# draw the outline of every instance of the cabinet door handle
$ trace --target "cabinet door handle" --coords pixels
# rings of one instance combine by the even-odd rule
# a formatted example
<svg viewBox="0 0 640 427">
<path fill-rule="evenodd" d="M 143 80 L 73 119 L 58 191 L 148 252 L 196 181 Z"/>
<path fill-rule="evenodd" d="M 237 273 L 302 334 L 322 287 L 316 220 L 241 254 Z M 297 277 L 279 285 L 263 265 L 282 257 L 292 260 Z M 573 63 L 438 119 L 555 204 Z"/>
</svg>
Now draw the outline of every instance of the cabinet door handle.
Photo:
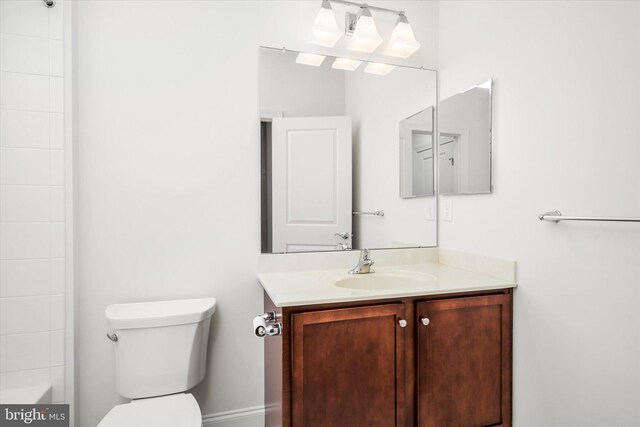
<svg viewBox="0 0 640 427">
<path fill-rule="evenodd" d="M 407 326 L 407 321 L 403 319 L 402 319 L 398 321 L 399 326 L 403 328 Z"/>
<path fill-rule="evenodd" d="M 425 317 L 421 317 L 420 320 L 420 321 L 424 326 L 428 326 L 430 322 L 429 318 Z"/>
<path fill-rule="evenodd" d="M 349 239 L 350 235 L 351 234 L 347 232 L 344 232 L 340 233 L 334 233 L 335 236 L 341 237 L 341 238 L 346 240 Z"/>
</svg>

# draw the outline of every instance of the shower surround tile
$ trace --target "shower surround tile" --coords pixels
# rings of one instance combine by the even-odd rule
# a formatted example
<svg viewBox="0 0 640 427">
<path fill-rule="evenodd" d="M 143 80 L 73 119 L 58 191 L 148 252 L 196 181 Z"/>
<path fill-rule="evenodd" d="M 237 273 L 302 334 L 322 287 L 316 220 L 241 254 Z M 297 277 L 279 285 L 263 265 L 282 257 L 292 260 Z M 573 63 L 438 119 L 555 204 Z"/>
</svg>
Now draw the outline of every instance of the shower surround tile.
<svg viewBox="0 0 640 427">
<path fill-rule="evenodd" d="M 43 332 L 37 333 L 10 335 L 6 337 L 7 346 L 6 359 L 7 372 L 20 371 L 43 368 L 49 367 L 51 355 L 50 332 Z"/>
<path fill-rule="evenodd" d="M 1 140 L 2 147 L 23 148 L 50 148 L 50 143 L 51 126 L 49 113 L 43 112 L 34 112 L 24 111 L 6 110 L 1 112 L 2 119 Z M 60 136 L 56 135 L 57 139 Z"/>
<path fill-rule="evenodd" d="M 50 261 L 46 259 L 41 259 L 37 260 L 6 260 L 6 297 L 14 297 L 46 295 L 50 292 L 51 286 L 51 280 Z"/>
<path fill-rule="evenodd" d="M 41 332 L 49 331 L 51 323 L 50 316 L 50 302 L 51 298 L 48 296 L 16 297 L 10 297 L 6 298 L 6 331 L 7 335 L 14 334 Z"/>
<path fill-rule="evenodd" d="M 4 170 L 2 184 L 9 185 L 49 185 L 51 180 L 50 173 L 50 154 L 49 150 L 28 149 L 14 148 L 7 148 L 3 150 L 4 156 L 3 164 Z"/>
<path fill-rule="evenodd" d="M 0 190 L 2 194 L 2 208 L 0 214 L 0 219 L 4 222 L 45 222 L 50 220 L 51 202 L 50 203 L 51 189 L 47 186 L 6 186 Z"/>
<path fill-rule="evenodd" d="M 65 240 L 65 79 L 65 48 L 63 22 L 64 0 L 57 0 L 55 7 L 46 8 L 40 0 L 6 0 L 0 2 L 0 389 L 53 384 L 52 396 L 58 403 L 65 400 L 66 313 L 65 308 L 66 277 Z"/>
<path fill-rule="evenodd" d="M 37 1 L 3 1 L 2 20 L 2 26 L 4 34 L 14 34 L 32 36 L 46 38 L 49 34 L 49 15 L 47 9 L 42 7 L 41 3 Z"/>
<path fill-rule="evenodd" d="M 41 38 L 18 35 L 4 34 L 2 40 L 2 70 L 4 71 L 43 75 L 49 75 L 50 69 L 50 51 L 49 40 Z"/>
<path fill-rule="evenodd" d="M 50 257 L 50 236 L 51 232 L 49 223 L 10 223 L 5 224 L 6 234 L 6 259 L 12 260 L 19 259 L 38 259 Z"/>
<path fill-rule="evenodd" d="M 46 76 L 8 72 L 3 72 L 3 86 L 2 88 L 4 99 L 2 106 L 4 109 L 15 110 L 30 111 L 49 112 L 50 88 L 50 77 Z"/>
</svg>

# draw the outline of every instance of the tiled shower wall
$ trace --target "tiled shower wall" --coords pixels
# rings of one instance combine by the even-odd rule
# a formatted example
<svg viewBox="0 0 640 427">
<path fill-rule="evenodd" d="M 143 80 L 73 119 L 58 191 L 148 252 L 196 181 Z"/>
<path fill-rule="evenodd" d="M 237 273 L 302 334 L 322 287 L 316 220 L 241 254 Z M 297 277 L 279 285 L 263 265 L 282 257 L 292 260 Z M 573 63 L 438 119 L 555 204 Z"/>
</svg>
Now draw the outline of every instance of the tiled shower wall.
<svg viewBox="0 0 640 427">
<path fill-rule="evenodd" d="M 53 385 L 53 402 L 64 402 L 65 352 L 65 300 L 64 101 L 62 3 L 48 9 L 41 0 L 0 0 L 0 67 L 1 71 L 0 110 L 0 389 L 24 387 L 48 383 Z"/>
</svg>

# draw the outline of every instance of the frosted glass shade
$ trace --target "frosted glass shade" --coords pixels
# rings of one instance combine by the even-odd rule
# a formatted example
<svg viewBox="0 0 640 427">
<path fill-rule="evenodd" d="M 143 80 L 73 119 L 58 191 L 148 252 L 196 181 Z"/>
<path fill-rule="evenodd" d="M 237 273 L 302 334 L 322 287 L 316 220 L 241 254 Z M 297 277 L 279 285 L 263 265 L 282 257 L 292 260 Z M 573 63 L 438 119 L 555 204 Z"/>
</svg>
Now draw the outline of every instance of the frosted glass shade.
<svg viewBox="0 0 640 427">
<path fill-rule="evenodd" d="M 299 53 L 296 58 L 296 63 L 306 65 L 315 66 L 317 67 L 321 65 L 325 58 L 325 56 L 321 55 L 306 53 Z"/>
<path fill-rule="evenodd" d="M 417 41 L 410 25 L 406 17 L 401 14 L 398 19 L 393 31 L 388 45 L 384 52 L 385 55 L 401 58 L 407 58 L 420 48 L 421 44 Z"/>
<path fill-rule="evenodd" d="M 365 69 L 364 71 L 371 74 L 379 75 L 383 76 L 386 75 L 394 69 L 395 67 L 394 65 L 379 63 L 369 63 Z"/>
<path fill-rule="evenodd" d="M 348 50 L 370 53 L 374 51 L 381 44 L 383 39 L 379 34 L 375 23 L 368 8 L 362 6 L 359 15 L 351 41 L 348 46 Z"/>
<path fill-rule="evenodd" d="M 362 61 L 355 60 L 344 58 L 336 58 L 332 65 L 332 68 L 337 69 L 343 70 L 352 71 L 356 70 L 360 65 Z"/>
<path fill-rule="evenodd" d="M 324 0 L 320 9 L 317 14 L 310 34 L 306 40 L 310 43 L 331 48 L 335 46 L 342 34 L 337 24 L 337 22 L 330 3 L 326 0 Z"/>
</svg>

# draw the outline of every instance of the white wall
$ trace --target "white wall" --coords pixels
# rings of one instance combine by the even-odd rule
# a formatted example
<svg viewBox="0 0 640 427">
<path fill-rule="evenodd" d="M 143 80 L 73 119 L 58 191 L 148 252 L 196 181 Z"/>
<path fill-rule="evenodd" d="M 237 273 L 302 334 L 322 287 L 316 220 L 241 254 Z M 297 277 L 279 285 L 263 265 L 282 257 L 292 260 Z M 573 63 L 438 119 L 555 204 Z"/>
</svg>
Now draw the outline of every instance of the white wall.
<svg viewBox="0 0 640 427">
<path fill-rule="evenodd" d="M 195 392 L 204 414 L 251 408 L 263 404 L 262 342 L 251 334 L 250 319 L 262 311 L 262 291 L 256 279 L 256 264 L 260 249 L 258 46 L 272 44 L 296 48 L 302 27 L 308 29 L 321 2 L 179 1 L 75 2 L 77 23 L 78 166 L 78 337 L 77 358 L 78 398 L 81 427 L 94 426 L 113 405 L 123 401 L 116 393 L 112 344 L 103 336 L 108 328 L 103 312 L 108 303 L 206 296 L 213 295 L 218 299 L 218 308 L 213 318 L 208 376 Z M 408 9 L 422 11 L 408 17 L 429 36 L 423 41 L 430 64 L 435 61 L 435 3 L 406 3 Z"/>
<path fill-rule="evenodd" d="M 327 58 L 320 67 L 297 64 L 295 60 L 298 55 L 294 52 L 284 52 L 280 50 L 260 49 L 259 60 L 259 94 L 260 112 L 280 112 L 286 117 L 339 116 L 345 114 L 345 83 L 344 72 L 339 72 L 331 68 L 332 62 Z"/>
<path fill-rule="evenodd" d="M 441 246 L 518 260 L 519 286 L 515 296 L 514 365 L 514 424 L 520 426 L 636 426 L 640 418 L 640 309 L 640 227 L 636 224 L 573 223 L 541 223 L 535 216 L 556 207 L 567 214 L 586 215 L 640 216 L 640 121 L 640 2 L 538 2 L 441 2 L 439 63 L 442 74 L 442 99 L 492 76 L 495 80 L 494 115 L 495 191 L 493 195 L 452 197 L 454 221 L 441 224 Z"/>
<path fill-rule="evenodd" d="M 250 3 L 242 2 L 77 2 L 79 194 L 78 366 L 80 426 L 95 426 L 113 405 L 124 400 L 116 393 L 112 344 L 104 335 L 108 328 L 103 312 L 109 303 L 215 296 L 219 305 L 213 318 L 208 375 L 195 393 L 204 414 L 249 407 L 262 403 L 262 342 L 253 336 L 247 322 L 262 310 L 262 293 L 255 277 L 256 254 L 259 250 L 259 146 L 258 93 L 256 16 Z M 230 9 L 241 21 L 229 19 Z M 237 31 L 232 44 L 227 39 Z"/>
<path fill-rule="evenodd" d="M 70 391 L 70 385 L 65 385 L 65 219 L 65 134 L 63 18 L 63 5 L 48 9 L 41 1 L 0 1 L 0 66 L 1 72 L 0 105 L 0 316 L 0 390 L 46 384 L 53 384 L 52 399 L 54 403 L 65 402 L 65 390 Z"/>
</svg>

